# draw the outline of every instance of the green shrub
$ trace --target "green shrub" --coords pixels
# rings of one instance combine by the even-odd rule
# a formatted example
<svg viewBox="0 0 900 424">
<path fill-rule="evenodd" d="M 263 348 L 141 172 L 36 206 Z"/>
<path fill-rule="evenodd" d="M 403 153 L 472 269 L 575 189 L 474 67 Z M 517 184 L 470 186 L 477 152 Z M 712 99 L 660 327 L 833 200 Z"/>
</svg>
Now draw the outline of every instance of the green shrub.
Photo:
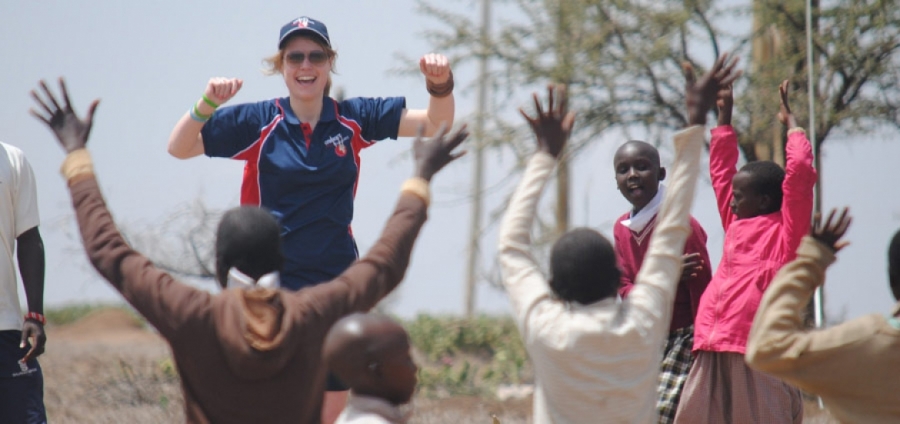
<svg viewBox="0 0 900 424">
<path fill-rule="evenodd" d="M 492 395 L 498 385 L 520 383 L 529 379 L 530 369 L 524 347 L 514 322 L 508 317 L 479 316 L 471 319 L 456 317 L 439 317 L 419 314 L 414 320 L 404 323 L 414 347 L 426 360 L 420 364 L 419 379 L 419 389 L 422 394 L 433 396 L 458 395 Z"/>
</svg>

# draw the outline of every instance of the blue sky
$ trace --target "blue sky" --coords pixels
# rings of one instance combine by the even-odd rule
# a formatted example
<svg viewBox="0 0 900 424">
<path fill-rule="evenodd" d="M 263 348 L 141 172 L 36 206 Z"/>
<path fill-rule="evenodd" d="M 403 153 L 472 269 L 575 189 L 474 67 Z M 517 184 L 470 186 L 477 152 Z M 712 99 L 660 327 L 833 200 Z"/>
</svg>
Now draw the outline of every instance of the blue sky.
<svg viewBox="0 0 900 424">
<path fill-rule="evenodd" d="M 26 113 L 32 102 L 27 92 L 40 80 L 66 76 L 75 105 L 81 112 L 94 97 L 101 99 L 90 144 L 101 183 L 116 220 L 125 227 L 145 228 L 161 222 L 181 207 L 199 199 L 211 207 L 224 208 L 237 205 L 242 163 L 202 157 L 180 162 L 166 154 L 167 136 L 176 121 L 201 94 L 207 80 L 214 76 L 241 77 L 246 82 L 232 104 L 287 95 L 280 77 L 263 77 L 261 59 L 275 51 L 280 26 L 299 15 L 309 15 L 326 23 L 339 56 L 335 81 L 350 96 L 406 96 L 410 108 L 425 108 L 427 101 L 423 77 L 394 77 L 388 70 L 403 66 L 394 53 L 416 58 L 431 51 L 420 33 L 441 23 L 416 14 L 413 0 L 304 2 L 266 1 L 130 2 L 103 0 L 86 2 L 53 1 L 5 3 L 0 14 L 0 55 L 6 64 L 0 74 L 0 139 L 26 151 L 38 178 L 43 233 L 47 249 L 47 305 L 120 299 L 92 270 L 80 250 L 67 190 L 57 170 L 64 156 L 49 132 Z M 858 136 L 836 135 L 825 144 L 824 163 L 825 207 L 852 205 L 855 221 L 849 235 L 851 243 L 828 274 L 827 309 L 833 316 L 855 317 L 868 312 L 887 312 L 892 304 L 886 281 L 886 245 L 899 222 L 900 196 L 894 196 L 888 174 L 900 152 L 895 133 Z M 471 173 L 471 158 L 465 158 L 435 178 L 435 206 L 417 244 L 408 276 L 389 307 L 403 317 L 422 312 L 461 313 L 469 213 L 465 199 Z M 401 183 L 413 172 L 408 153 L 411 139 L 388 140 L 364 152 L 353 228 L 362 252 L 376 239 L 391 209 Z M 610 135 L 575 159 L 572 222 L 611 234 L 611 224 L 629 206 L 616 190 L 610 158 L 621 140 Z M 711 189 L 701 181 L 693 213 L 708 231 L 710 256 L 716 263 L 721 254 L 722 234 Z M 488 187 L 500 182 L 513 164 L 511 156 L 493 152 L 486 157 Z M 478 309 L 487 312 L 509 311 L 503 293 L 482 285 L 478 293 Z M 474 110 L 474 90 L 457 90 L 457 122 L 464 121 Z M 494 262 L 496 227 L 490 227 L 482 238 L 482 263 L 489 269 Z M 497 113 L 510 113 L 527 102 L 530 91 L 523 89 Z M 509 183 L 489 194 L 487 210 L 497 206 L 513 187 Z M 459 88 L 474 81 L 474 69 L 467 67 L 454 69 Z M 476 14 L 476 1 L 458 1 L 448 7 Z"/>
</svg>

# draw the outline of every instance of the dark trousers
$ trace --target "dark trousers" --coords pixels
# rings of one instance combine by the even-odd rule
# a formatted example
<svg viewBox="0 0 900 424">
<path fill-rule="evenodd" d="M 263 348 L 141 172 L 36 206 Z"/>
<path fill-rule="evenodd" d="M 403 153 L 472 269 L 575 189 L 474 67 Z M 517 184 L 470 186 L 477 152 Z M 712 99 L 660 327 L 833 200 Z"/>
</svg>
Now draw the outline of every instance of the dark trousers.
<svg viewBox="0 0 900 424">
<path fill-rule="evenodd" d="M 16 330 L 0 331 L 0 423 L 46 424 L 46 414 L 43 399 L 43 375 L 38 361 L 34 359 L 26 363 L 20 363 L 21 358 L 26 354 L 30 347 L 20 348 L 21 332 Z"/>
</svg>

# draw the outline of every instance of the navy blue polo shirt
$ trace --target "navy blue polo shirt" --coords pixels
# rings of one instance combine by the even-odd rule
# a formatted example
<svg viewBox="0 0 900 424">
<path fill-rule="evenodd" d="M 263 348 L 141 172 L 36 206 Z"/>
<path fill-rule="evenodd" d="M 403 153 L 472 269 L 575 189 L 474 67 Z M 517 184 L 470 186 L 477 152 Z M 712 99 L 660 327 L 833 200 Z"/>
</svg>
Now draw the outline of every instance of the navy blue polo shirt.
<svg viewBox="0 0 900 424">
<path fill-rule="evenodd" d="M 380 140 L 397 138 L 402 111 L 405 107 L 405 98 L 352 98 L 339 103 L 326 96 L 320 119 L 313 131 L 308 124 L 300 122 L 290 107 L 288 97 L 222 108 L 215 113 L 202 129 L 205 154 L 211 157 L 224 157 L 246 161 L 241 192 L 241 204 L 262 206 L 274 214 L 281 226 L 285 263 L 281 285 L 293 290 L 331 280 L 345 270 L 358 256 L 350 225 L 353 217 L 353 204 L 360 168 L 360 151 Z"/>
</svg>

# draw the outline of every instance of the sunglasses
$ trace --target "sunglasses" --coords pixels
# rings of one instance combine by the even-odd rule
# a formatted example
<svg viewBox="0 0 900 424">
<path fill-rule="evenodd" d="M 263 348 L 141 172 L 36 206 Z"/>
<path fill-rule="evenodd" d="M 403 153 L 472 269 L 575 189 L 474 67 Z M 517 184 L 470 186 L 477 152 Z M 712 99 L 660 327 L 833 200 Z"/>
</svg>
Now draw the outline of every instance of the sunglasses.
<svg viewBox="0 0 900 424">
<path fill-rule="evenodd" d="M 325 51 L 317 50 L 306 53 L 302 52 L 291 52 L 286 54 L 285 58 L 290 64 L 297 65 L 301 65 L 308 56 L 308 58 L 310 63 L 314 65 L 321 65 L 328 61 L 329 57 Z"/>
</svg>

